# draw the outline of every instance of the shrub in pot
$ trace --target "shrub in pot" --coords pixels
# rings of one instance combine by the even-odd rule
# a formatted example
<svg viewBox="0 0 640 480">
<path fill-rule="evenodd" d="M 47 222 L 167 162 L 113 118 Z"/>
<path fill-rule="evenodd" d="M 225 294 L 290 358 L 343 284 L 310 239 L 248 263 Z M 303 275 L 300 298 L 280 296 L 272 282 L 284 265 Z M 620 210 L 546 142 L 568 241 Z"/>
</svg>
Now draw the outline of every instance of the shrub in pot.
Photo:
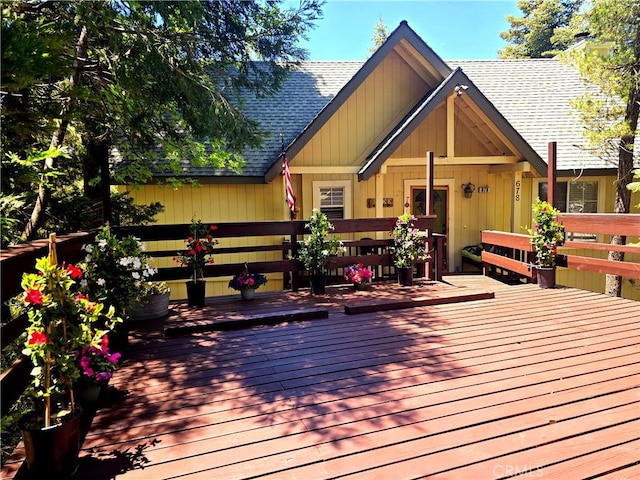
<svg viewBox="0 0 640 480">
<path fill-rule="evenodd" d="M 255 292 L 261 285 L 267 284 L 267 278 L 262 274 L 257 273 L 251 274 L 249 271 L 248 264 L 244 263 L 244 270 L 240 273 L 234 276 L 229 282 L 228 287 L 241 292 L 242 300 L 253 300 Z"/>
<path fill-rule="evenodd" d="M 564 244 L 565 237 L 564 230 L 564 226 L 557 221 L 559 211 L 550 204 L 537 198 L 533 206 L 533 227 L 529 231 L 531 237 L 530 242 L 534 246 L 535 256 L 535 265 L 537 272 L 538 284 L 543 288 L 555 288 L 555 271 L 557 255 L 557 249 Z"/>
<path fill-rule="evenodd" d="M 398 217 L 394 226 L 390 233 L 393 243 L 390 249 L 393 257 L 394 265 L 398 273 L 398 280 L 401 285 L 412 285 L 413 281 L 413 268 L 415 260 L 426 260 L 430 258 L 426 248 L 425 238 L 427 234 L 418 230 L 414 225 L 416 217 L 408 213 L 406 213 Z"/>
</svg>

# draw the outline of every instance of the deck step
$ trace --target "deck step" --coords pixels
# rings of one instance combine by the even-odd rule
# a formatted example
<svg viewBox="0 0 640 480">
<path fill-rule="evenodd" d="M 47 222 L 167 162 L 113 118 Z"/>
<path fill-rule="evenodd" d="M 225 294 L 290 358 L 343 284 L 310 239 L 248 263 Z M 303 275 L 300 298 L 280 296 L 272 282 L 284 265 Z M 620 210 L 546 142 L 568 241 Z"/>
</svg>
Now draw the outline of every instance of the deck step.
<svg viewBox="0 0 640 480">
<path fill-rule="evenodd" d="M 212 318 L 214 319 L 204 319 L 176 322 L 165 326 L 164 331 L 165 336 L 174 336 L 191 333 L 210 331 L 222 331 L 242 329 L 260 325 L 273 325 L 286 322 L 290 322 L 328 318 L 330 312 L 325 308 L 307 308 L 283 311 L 279 311 L 252 315 L 247 315 L 240 318 L 228 319 Z"/>
<path fill-rule="evenodd" d="M 344 312 L 347 314 L 358 314 L 412 308 L 424 306 L 465 302 L 479 300 L 492 299 L 496 297 L 494 291 L 477 291 L 471 292 L 467 291 L 463 293 L 453 292 L 438 293 L 437 295 L 422 295 L 411 298 L 404 298 L 373 300 L 353 301 L 344 305 Z"/>
</svg>

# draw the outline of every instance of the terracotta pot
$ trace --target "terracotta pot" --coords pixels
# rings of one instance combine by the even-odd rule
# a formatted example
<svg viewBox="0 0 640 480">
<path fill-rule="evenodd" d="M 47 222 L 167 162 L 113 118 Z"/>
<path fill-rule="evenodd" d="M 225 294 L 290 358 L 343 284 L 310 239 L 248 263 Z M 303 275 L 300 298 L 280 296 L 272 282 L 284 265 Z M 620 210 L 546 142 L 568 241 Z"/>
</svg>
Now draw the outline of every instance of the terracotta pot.
<svg viewBox="0 0 640 480">
<path fill-rule="evenodd" d="M 539 287 L 545 289 L 551 289 L 555 288 L 556 280 L 556 271 L 555 267 L 542 267 L 536 266 L 537 276 L 537 282 Z"/>
<path fill-rule="evenodd" d="M 188 281 L 186 284 L 187 288 L 188 306 L 194 306 L 201 307 L 205 305 L 205 299 L 206 281 Z"/>
<path fill-rule="evenodd" d="M 240 290 L 242 299 L 246 301 L 255 299 L 254 298 L 256 289 L 250 288 L 245 288 L 247 289 L 242 289 Z"/>
<path fill-rule="evenodd" d="M 403 286 L 413 286 L 413 267 L 396 267 L 398 283 Z"/>
<path fill-rule="evenodd" d="M 316 295 L 320 295 L 325 294 L 326 286 L 326 274 L 322 273 L 317 274 L 310 274 L 309 276 L 311 291 L 312 294 Z"/>
<path fill-rule="evenodd" d="M 78 457 L 80 449 L 80 425 L 82 410 L 81 406 L 76 406 L 75 411 L 64 419 L 62 423 L 45 428 L 32 426 L 37 420 L 38 414 L 33 411 L 20 419 L 19 425 L 22 432 L 25 449 L 27 471 L 30 478 L 63 479 L 69 478 L 76 472 L 78 465 Z"/>
</svg>

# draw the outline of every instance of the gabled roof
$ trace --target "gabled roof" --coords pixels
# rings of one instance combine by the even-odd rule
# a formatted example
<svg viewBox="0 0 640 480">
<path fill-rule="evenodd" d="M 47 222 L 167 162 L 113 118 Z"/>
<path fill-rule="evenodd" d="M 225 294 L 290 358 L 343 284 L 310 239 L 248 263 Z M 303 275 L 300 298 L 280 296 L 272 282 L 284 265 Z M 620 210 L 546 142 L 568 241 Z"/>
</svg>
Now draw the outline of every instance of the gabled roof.
<svg viewBox="0 0 640 480">
<path fill-rule="evenodd" d="M 403 41 L 408 43 L 435 71 L 436 80 L 440 81 L 450 74 L 451 70 L 441 58 L 409 27 L 406 21 L 402 21 L 398 27 L 392 32 L 386 40 L 361 67 L 358 71 L 318 113 L 315 117 L 286 148 L 286 154 L 291 157 L 298 153 L 304 146 L 348 99 L 389 53 Z M 272 181 L 280 172 L 280 162 L 276 160 L 266 174 L 266 182 Z"/>
<path fill-rule="evenodd" d="M 426 118 L 436 107 L 450 95 L 457 85 L 466 85 L 464 95 L 468 95 L 488 117 L 507 137 L 511 142 L 540 173 L 546 173 L 546 164 L 541 158 L 480 91 L 458 66 L 437 88 L 427 94 L 405 118 L 397 125 L 387 137 L 367 158 L 367 162 L 358 173 L 359 180 L 366 180 L 376 173 L 387 159 Z"/>
</svg>

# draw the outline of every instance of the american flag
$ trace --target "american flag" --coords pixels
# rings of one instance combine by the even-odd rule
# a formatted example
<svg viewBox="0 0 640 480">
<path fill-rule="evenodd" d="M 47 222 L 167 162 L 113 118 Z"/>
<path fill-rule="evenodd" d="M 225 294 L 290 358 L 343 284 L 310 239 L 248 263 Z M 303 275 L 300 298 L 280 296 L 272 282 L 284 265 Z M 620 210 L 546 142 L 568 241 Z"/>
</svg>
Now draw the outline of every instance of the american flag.
<svg viewBox="0 0 640 480">
<path fill-rule="evenodd" d="M 286 202 L 293 215 L 295 215 L 295 206 L 296 198 L 293 192 L 293 188 L 291 180 L 291 176 L 289 166 L 289 162 L 286 156 L 284 158 L 282 174 L 284 177 L 285 181 L 286 195 L 285 193 Z"/>
</svg>

